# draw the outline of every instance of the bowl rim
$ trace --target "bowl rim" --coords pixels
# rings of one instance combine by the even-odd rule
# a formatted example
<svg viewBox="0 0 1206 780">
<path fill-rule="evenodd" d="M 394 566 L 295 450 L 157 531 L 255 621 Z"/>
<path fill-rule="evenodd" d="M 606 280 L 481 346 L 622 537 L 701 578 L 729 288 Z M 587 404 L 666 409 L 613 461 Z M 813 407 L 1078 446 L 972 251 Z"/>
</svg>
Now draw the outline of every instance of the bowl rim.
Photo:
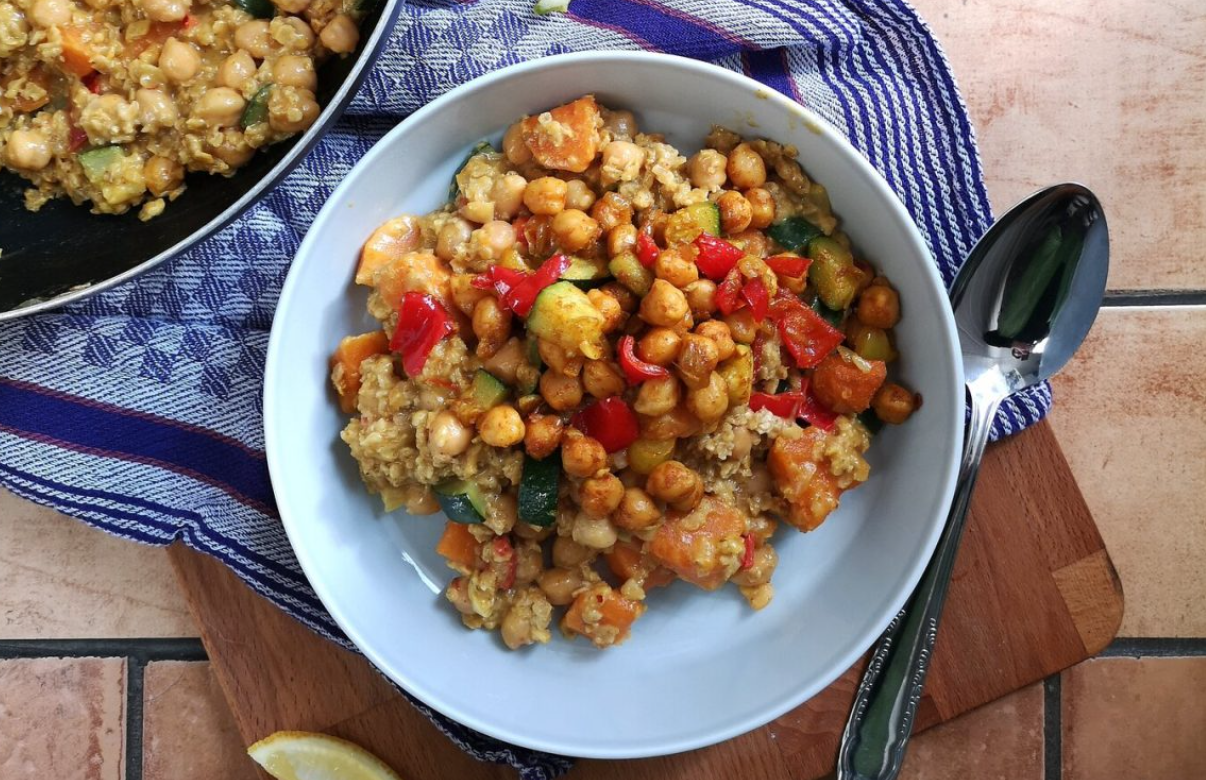
<svg viewBox="0 0 1206 780">
<path fill-rule="evenodd" d="M 338 88 L 315 122 L 296 142 L 292 149 L 251 188 L 211 220 L 177 243 L 137 265 L 111 277 L 92 283 L 75 287 L 55 296 L 7 310 L 0 310 L 0 322 L 52 310 L 101 292 L 134 278 L 175 257 L 225 228 L 264 197 L 294 169 L 338 120 L 367 77 L 372 65 L 379 57 L 398 19 L 404 0 L 384 0 L 385 5 L 371 34 L 366 40 L 351 71 Z"/>
<path fill-rule="evenodd" d="M 309 252 L 328 221 L 337 221 L 338 204 L 360 170 L 369 167 L 385 153 L 391 139 L 443 109 L 501 81 L 533 72 L 583 62 L 638 61 L 654 67 L 674 66 L 706 77 L 728 80 L 767 99 L 780 110 L 795 113 L 805 127 L 832 142 L 859 174 L 867 178 L 892 218 L 906 226 L 913 251 L 929 261 L 921 271 L 946 304 L 937 315 L 944 321 L 945 351 L 954 358 L 951 375 L 953 398 L 963 397 L 963 370 L 956 328 L 947 292 L 931 253 L 914 219 L 883 177 L 835 126 L 813 111 L 761 82 L 711 63 L 661 52 L 587 51 L 543 57 L 498 69 L 457 86 L 406 117 L 375 143 L 334 190 L 300 244 L 295 259 Z M 300 565 L 320 601 L 349 640 L 382 674 L 431 708 L 462 725 L 504 742 L 548 753 L 594 759 L 633 759 L 674 754 L 717 744 L 756 729 L 794 709 L 821 692 L 855 664 L 894 619 L 916 587 L 932 557 L 945 523 L 937 519 L 930 528 L 920 556 L 910 566 L 903 589 L 890 598 L 889 605 L 848 650 L 816 676 L 812 683 L 789 692 L 757 714 L 719 728 L 652 749 L 594 748 L 588 743 L 569 744 L 478 719 L 446 704 L 436 687 L 394 668 L 379 651 L 362 641 L 362 634 L 331 604 L 329 583 L 311 575 L 316 566 L 300 539 L 302 531 L 290 518 L 284 503 L 278 502 L 282 524 Z M 285 334 L 276 317 L 271 330 L 267 351 L 263 401 L 266 457 L 273 486 L 284 483 L 277 428 L 270 410 L 278 390 L 277 372 L 271 368 L 278 363 Z M 959 409 L 952 443 L 941 478 L 939 511 L 944 519 L 953 497 L 962 439 L 963 415 Z M 286 309 L 300 284 L 296 262 L 286 277 L 276 311 Z"/>
</svg>

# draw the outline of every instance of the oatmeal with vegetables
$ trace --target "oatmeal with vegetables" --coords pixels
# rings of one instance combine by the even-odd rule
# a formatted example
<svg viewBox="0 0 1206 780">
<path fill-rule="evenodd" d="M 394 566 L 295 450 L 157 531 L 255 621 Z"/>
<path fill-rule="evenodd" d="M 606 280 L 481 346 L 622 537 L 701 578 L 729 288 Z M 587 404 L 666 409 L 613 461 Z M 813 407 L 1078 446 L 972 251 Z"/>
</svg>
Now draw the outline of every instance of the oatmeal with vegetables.
<svg viewBox="0 0 1206 780">
<path fill-rule="evenodd" d="M 151 219 L 184 191 L 187 172 L 230 175 L 250 160 L 257 150 L 306 130 L 318 117 L 316 66 L 331 54 L 350 54 L 358 43 L 359 0 L 0 0 L 0 163 L 32 183 L 24 196 L 27 207 L 35 211 L 52 198 L 66 196 L 78 205 L 89 201 L 94 213 L 119 214 L 138 206 L 141 219 Z"/>
<path fill-rule="evenodd" d="M 342 434 L 369 490 L 382 496 L 386 509 L 448 516 L 437 550 L 456 573 L 444 593 L 467 627 L 497 630 L 508 648 L 550 641 L 553 624 L 602 648 L 623 642 L 660 588 L 678 579 L 709 592 L 731 583 L 756 611 L 771 603 L 777 555 L 771 541 L 779 525 L 813 531 L 870 472 L 864 455 L 880 425 L 905 423 L 920 399 L 888 378 L 901 302 L 891 283 L 853 253 L 822 185 L 809 179 L 793 147 L 713 127 L 700 151 L 687 158 L 654 132 L 642 132 L 630 112 L 607 109 L 588 96 L 517 122 L 505 132 L 501 151 L 481 143 L 457 173 L 447 205 L 425 216 L 401 215 L 380 226 L 363 245 L 354 281 L 369 288 L 368 309 L 382 327 L 343 339 L 333 356 L 331 376 L 342 410 L 352 416 Z"/>
</svg>

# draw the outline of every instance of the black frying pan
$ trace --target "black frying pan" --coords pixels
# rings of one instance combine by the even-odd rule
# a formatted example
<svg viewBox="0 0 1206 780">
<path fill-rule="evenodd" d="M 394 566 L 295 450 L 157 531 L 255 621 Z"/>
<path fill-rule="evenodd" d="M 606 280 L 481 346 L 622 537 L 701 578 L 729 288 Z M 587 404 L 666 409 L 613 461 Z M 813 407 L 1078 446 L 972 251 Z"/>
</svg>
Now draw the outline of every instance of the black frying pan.
<svg viewBox="0 0 1206 780">
<path fill-rule="evenodd" d="M 355 93 L 389 37 L 404 0 L 384 0 L 361 23 L 362 38 L 355 56 L 329 59 L 318 71 L 318 100 L 324 108 L 318 120 L 304 134 L 261 151 L 232 177 L 198 174 L 187 176 L 187 190 L 158 217 L 141 223 L 137 207 L 120 216 L 90 214 L 88 205 L 76 206 L 67 199 L 55 199 L 35 213 L 24 209 L 23 193 L 29 183 L 8 171 L 0 169 L 0 321 L 62 305 L 129 279 L 174 256 L 230 223 L 278 183 L 301 159 L 337 119 Z"/>
</svg>

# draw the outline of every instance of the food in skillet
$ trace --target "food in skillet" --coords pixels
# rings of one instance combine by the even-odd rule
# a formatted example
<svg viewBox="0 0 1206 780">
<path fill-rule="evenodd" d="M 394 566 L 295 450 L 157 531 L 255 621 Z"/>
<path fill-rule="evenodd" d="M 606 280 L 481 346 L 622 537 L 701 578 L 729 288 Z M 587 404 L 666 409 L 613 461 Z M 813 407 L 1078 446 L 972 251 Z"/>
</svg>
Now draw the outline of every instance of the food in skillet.
<svg viewBox="0 0 1206 780">
<path fill-rule="evenodd" d="M 426 216 L 399 216 L 377 228 L 362 249 L 355 281 L 370 288 L 368 308 L 382 328 L 343 339 L 333 357 L 331 376 L 343 411 L 354 415 L 342 433 L 369 489 L 382 495 L 387 509 L 449 516 L 437 549 L 457 573 L 445 594 L 469 628 L 499 629 L 508 648 L 549 641 L 555 607 L 566 607 L 559 628 L 604 648 L 625 640 L 652 590 L 679 578 L 710 592 L 731 581 L 755 610 L 769 604 L 777 556 L 770 540 L 781 521 L 805 532 L 817 528 L 837 506 L 840 495 L 869 478 L 865 454 L 880 423 L 903 424 L 917 405 L 915 394 L 886 379 L 901 304 L 892 285 L 852 253 L 822 186 L 806 177 L 791 147 L 713 127 L 703 149 L 688 159 L 657 135 L 639 132 L 631 112 L 603 109 L 589 96 L 517 122 L 505 133 L 501 152 L 482 144 L 458 172 L 448 205 Z"/>
<path fill-rule="evenodd" d="M 26 206 L 35 211 L 54 197 L 65 195 L 78 205 L 90 200 L 94 213 L 121 213 L 141 204 L 140 219 L 151 219 L 185 190 L 185 172 L 232 174 L 262 148 L 306 130 L 318 117 L 316 66 L 330 55 L 351 53 L 358 43 L 359 0 L 5 0 L 0 0 L 0 162 L 33 184 L 25 193 Z"/>
</svg>

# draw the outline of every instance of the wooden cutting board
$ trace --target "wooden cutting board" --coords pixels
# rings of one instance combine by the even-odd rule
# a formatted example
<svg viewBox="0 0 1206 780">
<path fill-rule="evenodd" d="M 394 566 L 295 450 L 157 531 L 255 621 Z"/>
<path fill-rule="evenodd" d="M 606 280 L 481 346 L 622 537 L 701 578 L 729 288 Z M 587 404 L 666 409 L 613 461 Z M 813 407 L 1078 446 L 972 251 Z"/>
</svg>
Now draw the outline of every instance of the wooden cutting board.
<svg viewBox="0 0 1206 780">
<path fill-rule="evenodd" d="M 916 722 L 918 731 L 928 728 L 1095 655 L 1113 638 L 1123 615 L 1122 587 L 1095 525 L 1049 425 L 1044 423 L 988 449 L 958 561 L 929 679 Z M 463 780 L 516 777 L 515 771 L 465 757 L 362 658 L 318 637 L 256 595 L 217 561 L 177 545 L 170 554 L 240 731 L 248 744 L 278 730 L 319 730 L 355 741 L 383 758 L 408 780 Z M 570 775 L 573 779 L 704 780 L 739 777 L 811 780 L 832 771 L 840 733 L 862 668 L 861 662 L 813 700 L 762 728 L 720 745 L 670 757 L 618 762 L 582 760 Z"/>
</svg>

